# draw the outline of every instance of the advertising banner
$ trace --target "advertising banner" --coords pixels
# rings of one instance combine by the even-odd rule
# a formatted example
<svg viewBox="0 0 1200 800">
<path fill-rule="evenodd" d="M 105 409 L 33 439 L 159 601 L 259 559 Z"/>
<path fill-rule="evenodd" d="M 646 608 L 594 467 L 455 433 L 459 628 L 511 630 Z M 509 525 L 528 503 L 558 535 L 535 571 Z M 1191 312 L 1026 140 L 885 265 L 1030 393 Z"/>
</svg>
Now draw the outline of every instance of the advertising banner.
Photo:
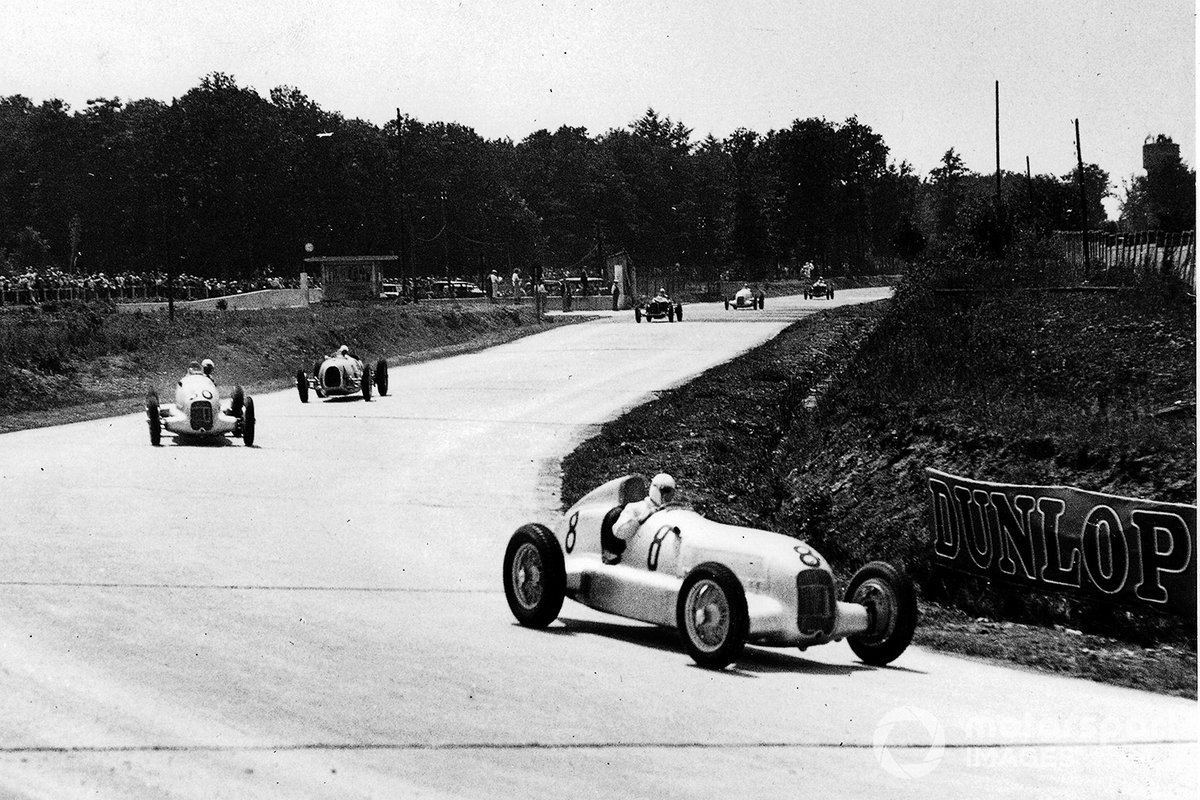
<svg viewBox="0 0 1200 800">
<path fill-rule="evenodd" d="M 1196 613 L 1197 569 L 1195 561 L 1197 506 L 1139 500 L 1060 486 L 1018 486 L 975 481 L 927 468 L 927 482 L 930 495 L 930 521 L 936 564 L 987 578 L 1010 582 L 1043 592 L 1068 593 L 1078 597 L 1164 611 L 1195 619 Z"/>
</svg>

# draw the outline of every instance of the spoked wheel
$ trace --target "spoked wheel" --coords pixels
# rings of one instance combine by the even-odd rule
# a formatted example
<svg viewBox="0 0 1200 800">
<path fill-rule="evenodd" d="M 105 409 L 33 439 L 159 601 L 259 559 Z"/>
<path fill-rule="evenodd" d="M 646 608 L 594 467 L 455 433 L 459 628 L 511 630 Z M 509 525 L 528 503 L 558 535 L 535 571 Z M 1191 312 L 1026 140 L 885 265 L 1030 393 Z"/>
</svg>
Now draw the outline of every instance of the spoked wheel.
<svg viewBox="0 0 1200 800">
<path fill-rule="evenodd" d="M 245 394 L 242 387 L 238 385 L 233 390 L 229 415 L 239 418 L 243 417 L 243 410 Z"/>
<path fill-rule="evenodd" d="M 911 580 L 889 563 L 877 561 L 863 566 L 853 577 L 847 587 L 845 601 L 858 604 L 867 608 L 870 626 L 866 632 L 851 635 L 846 638 L 853 652 L 865 663 L 881 667 L 898 658 L 911 642 L 917 619 L 915 592 Z"/>
<path fill-rule="evenodd" d="M 375 370 L 375 383 L 379 396 L 386 396 L 388 392 L 388 365 L 386 360 L 381 359 L 377 362 Z"/>
<path fill-rule="evenodd" d="M 372 377 L 370 367 L 364 367 L 363 373 L 361 379 L 361 389 L 364 401 L 370 401 L 372 393 Z"/>
<path fill-rule="evenodd" d="M 242 435 L 243 441 L 246 446 L 253 446 L 255 440 L 256 422 L 254 404 L 252 397 L 245 397 L 242 415 Z"/>
<path fill-rule="evenodd" d="M 306 374 L 301 370 L 296 372 L 296 386 L 301 403 L 308 403 L 309 399 L 309 385 Z"/>
<path fill-rule="evenodd" d="M 159 410 L 159 401 L 157 393 L 152 390 L 147 392 L 146 401 L 146 410 L 149 428 L 150 439 L 152 446 L 159 446 L 161 441 L 161 433 L 162 429 L 161 418 Z"/>
<path fill-rule="evenodd" d="M 503 565 L 503 579 L 506 598 L 512 612 L 520 624 L 527 627 L 544 628 L 557 618 L 565 598 L 566 577 L 563 553 L 556 538 L 550 530 L 540 524 L 532 523 L 521 527 L 511 537 L 505 553 Z"/>
<path fill-rule="evenodd" d="M 744 648 L 748 627 L 748 614 L 744 590 L 734 573 L 723 565 L 713 562 L 706 562 L 693 569 L 682 584 L 677 603 L 677 625 L 686 649 L 699 666 L 712 669 L 722 669 L 738 658 Z"/>
</svg>

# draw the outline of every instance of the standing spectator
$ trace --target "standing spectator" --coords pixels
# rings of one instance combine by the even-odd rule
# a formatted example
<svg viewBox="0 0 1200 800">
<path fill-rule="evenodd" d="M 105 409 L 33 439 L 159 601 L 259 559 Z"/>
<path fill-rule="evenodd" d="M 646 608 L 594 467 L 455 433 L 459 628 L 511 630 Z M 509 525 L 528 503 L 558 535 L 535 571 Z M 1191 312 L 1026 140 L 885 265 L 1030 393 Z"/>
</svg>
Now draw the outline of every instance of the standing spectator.
<svg viewBox="0 0 1200 800">
<path fill-rule="evenodd" d="M 581 291 L 581 296 L 586 297 L 588 293 L 588 275 L 587 275 L 586 267 L 581 269 L 580 275 Z"/>
<path fill-rule="evenodd" d="M 521 277 L 519 269 L 514 269 L 511 279 L 512 281 L 512 294 L 514 303 L 520 303 L 521 295 L 522 290 L 521 285 Z"/>
<path fill-rule="evenodd" d="M 611 287 L 612 305 L 612 309 L 614 312 L 619 310 L 620 286 L 618 281 L 614 280 Z"/>
<path fill-rule="evenodd" d="M 571 311 L 572 298 L 568 282 L 564 277 L 561 283 L 562 309 L 565 313 Z"/>
<path fill-rule="evenodd" d="M 490 272 L 486 280 L 486 290 L 489 301 L 495 303 L 499 292 L 499 285 L 501 280 L 497 272 L 493 268 Z"/>
</svg>

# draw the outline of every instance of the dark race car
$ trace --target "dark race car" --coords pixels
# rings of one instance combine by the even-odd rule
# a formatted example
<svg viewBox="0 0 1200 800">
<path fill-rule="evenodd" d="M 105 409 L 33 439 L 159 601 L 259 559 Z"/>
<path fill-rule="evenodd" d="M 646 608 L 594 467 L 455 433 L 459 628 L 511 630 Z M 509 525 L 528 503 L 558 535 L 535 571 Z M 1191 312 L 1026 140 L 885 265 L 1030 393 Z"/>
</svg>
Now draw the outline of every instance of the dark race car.
<svg viewBox="0 0 1200 800">
<path fill-rule="evenodd" d="M 647 322 L 657 319 L 664 319 L 670 322 L 683 321 L 683 311 L 682 304 L 673 301 L 663 293 L 654 297 L 635 305 L 635 322 L 640 323 L 644 318 Z"/>
<path fill-rule="evenodd" d="M 822 298 L 833 299 L 834 295 L 834 290 L 833 285 L 820 277 L 804 290 L 804 299 L 818 299 Z"/>
</svg>

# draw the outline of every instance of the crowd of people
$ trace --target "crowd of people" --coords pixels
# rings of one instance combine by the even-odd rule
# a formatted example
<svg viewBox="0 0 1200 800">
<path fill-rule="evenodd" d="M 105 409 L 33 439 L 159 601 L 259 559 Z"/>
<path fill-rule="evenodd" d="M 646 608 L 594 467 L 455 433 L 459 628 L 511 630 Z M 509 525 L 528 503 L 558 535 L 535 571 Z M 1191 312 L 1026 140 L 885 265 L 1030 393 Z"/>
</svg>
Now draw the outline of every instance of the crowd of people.
<svg viewBox="0 0 1200 800">
<path fill-rule="evenodd" d="M 174 275 L 169 282 L 166 272 L 159 271 L 76 274 L 53 268 L 19 271 L 12 274 L 0 273 L 0 304 L 30 304 L 66 300 L 102 300 L 116 302 L 150 302 L 167 300 L 169 292 L 178 300 L 190 300 L 224 296 L 263 289 L 299 288 L 299 279 L 278 277 L 267 270 L 248 279 L 225 280 L 182 274 Z"/>
</svg>

